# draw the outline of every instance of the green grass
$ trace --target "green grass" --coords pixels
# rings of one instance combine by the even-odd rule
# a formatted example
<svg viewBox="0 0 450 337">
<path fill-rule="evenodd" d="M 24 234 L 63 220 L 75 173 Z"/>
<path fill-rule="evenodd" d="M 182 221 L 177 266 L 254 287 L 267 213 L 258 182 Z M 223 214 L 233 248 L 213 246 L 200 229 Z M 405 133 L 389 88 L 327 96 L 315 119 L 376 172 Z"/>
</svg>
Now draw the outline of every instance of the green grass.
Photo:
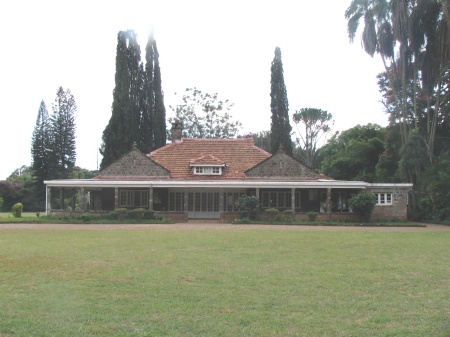
<svg viewBox="0 0 450 337">
<path fill-rule="evenodd" d="M 114 230 L 108 231 L 86 230 L 38 230 L 0 229 L 0 336 L 450 336 L 450 330 L 450 232 L 413 232 L 305 231 L 273 230 L 198 231 L 182 230 Z"/>
<path fill-rule="evenodd" d="M 36 218 L 36 212 L 22 212 L 22 217 L 25 218 Z M 14 218 L 12 212 L 0 212 L 0 219 L 5 218 Z M 43 214 L 42 212 L 41 214 Z"/>
</svg>

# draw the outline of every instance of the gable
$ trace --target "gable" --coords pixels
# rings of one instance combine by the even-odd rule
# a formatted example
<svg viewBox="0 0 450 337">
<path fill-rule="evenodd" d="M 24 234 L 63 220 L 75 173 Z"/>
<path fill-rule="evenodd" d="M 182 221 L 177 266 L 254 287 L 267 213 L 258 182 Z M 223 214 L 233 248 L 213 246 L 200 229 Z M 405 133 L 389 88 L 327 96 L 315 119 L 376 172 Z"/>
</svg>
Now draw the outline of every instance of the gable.
<svg viewBox="0 0 450 337">
<path fill-rule="evenodd" d="M 119 177 L 129 176 L 152 177 L 169 177 L 170 175 L 169 171 L 146 156 L 136 148 L 133 148 L 132 150 L 102 170 L 100 171 L 99 178 L 104 177 L 116 176 Z"/>
<path fill-rule="evenodd" d="M 282 177 L 287 178 L 299 178 L 307 180 L 312 180 L 319 179 L 321 176 L 313 170 L 307 167 L 295 159 L 286 154 L 281 148 L 277 153 L 245 172 L 247 177 L 270 178 L 278 178 Z"/>
</svg>

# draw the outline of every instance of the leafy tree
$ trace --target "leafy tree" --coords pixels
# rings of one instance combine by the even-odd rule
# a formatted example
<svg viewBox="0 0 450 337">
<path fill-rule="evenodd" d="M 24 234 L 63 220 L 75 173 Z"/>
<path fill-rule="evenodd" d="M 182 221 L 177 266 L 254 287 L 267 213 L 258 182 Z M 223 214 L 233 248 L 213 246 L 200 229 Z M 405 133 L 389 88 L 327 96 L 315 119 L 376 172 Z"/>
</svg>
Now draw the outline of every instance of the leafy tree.
<svg viewBox="0 0 450 337">
<path fill-rule="evenodd" d="M 261 131 L 257 133 L 254 133 L 251 132 L 237 137 L 240 138 L 253 138 L 255 142 L 255 145 L 259 147 L 268 152 L 270 152 L 270 149 L 271 135 L 270 131 Z"/>
<path fill-rule="evenodd" d="M 32 167 L 35 184 L 35 192 L 37 198 L 43 201 L 45 200 L 45 189 L 44 180 L 54 178 L 50 176 L 52 172 L 51 170 L 52 166 L 51 158 L 52 142 L 50 131 L 50 122 L 48 112 L 44 101 L 41 101 L 35 126 L 32 137 L 32 146 L 31 150 L 32 156 Z"/>
<path fill-rule="evenodd" d="M 52 166 L 51 171 L 52 178 L 67 178 L 69 175 L 75 164 L 76 158 L 76 137 L 75 133 L 76 129 L 75 122 L 75 113 L 77 109 L 76 103 L 74 97 L 69 89 L 65 91 L 62 87 L 59 87 L 57 91 L 55 100 L 52 106 L 53 111 L 50 120 L 51 154 L 50 161 Z"/>
<path fill-rule="evenodd" d="M 234 121 L 229 111 L 233 105 L 229 100 L 220 100 L 217 93 L 212 94 L 204 93 L 195 87 L 193 88 L 187 88 L 182 98 L 183 103 L 171 108 L 175 113 L 175 118 L 169 118 L 169 122 L 172 123 L 176 120 L 183 124 L 183 131 L 182 136 L 186 138 L 231 138 L 236 137 L 241 126 L 240 121 Z"/>
<path fill-rule="evenodd" d="M 348 201 L 350 207 L 362 222 L 370 222 L 371 217 L 376 203 L 376 196 L 371 193 L 362 192 L 362 193 L 355 194 L 350 197 Z"/>
<path fill-rule="evenodd" d="M 243 218 L 256 219 L 259 211 L 260 205 L 259 199 L 255 196 L 241 196 L 238 200 L 239 208 L 241 215 Z"/>
<path fill-rule="evenodd" d="M 327 144 L 320 149 L 319 158 L 318 158 L 322 172 L 335 179 L 346 180 L 359 180 L 372 182 L 377 180 L 376 173 L 376 167 L 379 157 L 385 150 L 384 138 L 387 130 L 377 125 L 369 124 L 365 126 L 360 125 L 342 132 L 331 137 Z"/>
<path fill-rule="evenodd" d="M 293 115 L 293 120 L 297 127 L 297 133 L 296 144 L 300 147 L 303 161 L 311 168 L 317 168 L 317 163 L 318 145 L 322 138 L 324 136 L 331 131 L 330 123 L 332 125 L 332 114 L 320 109 L 312 108 L 303 108 L 296 111 Z M 300 125 L 304 130 L 300 130 Z"/>
<path fill-rule="evenodd" d="M 12 172 L 6 181 L 0 182 L 0 194 L 3 198 L 3 210 L 10 210 L 13 205 L 19 202 L 23 203 L 26 206 L 27 210 L 38 210 L 40 206 L 37 199 L 34 186 L 33 168 L 23 165 Z"/>
<path fill-rule="evenodd" d="M 276 47 L 275 54 L 271 67 L 271 111 L 272 115 L 271 120 L 271 153 L 276 153 L 282 143 L 287 154 L 292 155 L 293 151 L 291 136 L 292 128 L 289 121 L 289 107 L 286 88 L 284 81 L 284 74 L 281 56 L 281 52 L 280 48 Z"/>
<path fill-rule="evenodd" d="M 3 205 L 4 201 L 3 197 L 0 195 L 0 210 L 2 210 Z"/>
</svg>

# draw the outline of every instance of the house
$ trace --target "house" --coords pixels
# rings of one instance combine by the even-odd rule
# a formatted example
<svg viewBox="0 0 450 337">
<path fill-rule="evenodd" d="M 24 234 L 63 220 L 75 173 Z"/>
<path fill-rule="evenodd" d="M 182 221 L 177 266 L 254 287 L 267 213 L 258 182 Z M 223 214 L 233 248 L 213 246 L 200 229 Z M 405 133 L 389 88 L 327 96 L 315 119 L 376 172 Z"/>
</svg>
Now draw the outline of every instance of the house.
<svg viewBox="0 0 450 337">
<path fill-rule="evenodd" d="M 306 219 L 306 212 L 313 211 L 319 213 L 319 220 L 352 220 L 355 216 L 348 207 L 347 201 L 351 194 L 363 191 L 374 193 L 377 197 L 377 204 L 372 219 L 406 220 L 407 214 L 408 192 L 412 189 L 412 184 L 376 184 L 359 181 L 345 181 L 335 180 L 318 173 L 286 154 L 282 147 L 273 155 L 256 146 L 253 138 L 223 139 L 191 139 L 181 138 L 182 125 L 174 123 L 172 130 L 173 142 L 148 154 L 141 153 L 135 145 L 131 150 L 116 161 L 100 171 L 97 177 L 90 179 L 45 180 L 47 188 L 47 215 L 70 211 L 108 212 L 118 208 L 145 208 L 177 221 L 183 222 L 193 219 L 216 219 L 222 222 L 230 222 L 239 216 L 238 199 L 245 194 L 258 196 L 263 210 L 269 208 L 292 211 L 297 219 Z"/>
</svg>

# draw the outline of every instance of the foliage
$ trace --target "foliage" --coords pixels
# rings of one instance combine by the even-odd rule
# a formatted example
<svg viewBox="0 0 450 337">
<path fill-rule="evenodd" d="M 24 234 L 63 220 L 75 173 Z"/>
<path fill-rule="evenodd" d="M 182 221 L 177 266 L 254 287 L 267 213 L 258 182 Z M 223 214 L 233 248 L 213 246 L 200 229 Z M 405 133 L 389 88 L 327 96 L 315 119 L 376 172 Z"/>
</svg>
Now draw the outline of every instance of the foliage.
<svg viewBox="0 0 450 337">
<path fill-rule="evenodd" d="M 17 203 L 13 205 L 11 211 L 12 209 L 13 216 L 16 218 L 20 218 L 22 216 L 23 208 L 23 204 L 21 203 Z"/>
<path fill-rule="evenodd" d="M 52 179 L 59 178 L 68 178 L 72 169 L 75 165 L 76 158 L 75 113 L 77 109 L 74 97 L 69 89 L 65 91 L 62 87 L 59 87 L 57 91 L 55 100 L 52 106 L 52 114 L 50 117 L 50 145 L 51 149 L 50 162 L 50 176 Z"/>
<path fill-rule="evenodd" d="M 376 197 L 373 193 L 361 192 L 363 193 L 358 193 L 351 196 L 348 201 L 349 206 L 362 222 L 369 222 L 376 204 Z"/>
<path fill-rule="evenodd" d="M 315 222 L 318 214 L 316 213 L 318 212 L 314 212 L 310 211 L 311 212 L 307 212 L 308 219 L 313 222 Z"/>
<path fill-rule="evenodd" d="M 318 145 L 324 136 L 331 131 L 330 123 L 331 125 L 335 122 L 332 119 L 332 114 L 320 109 L 312 108 L 303 108 L 296 111 L 293 115 L 293 120 L 297 127 L 296 137 L 295 141 L 298 147 L 300 147 L 302 156 L 302 161 L 308 166 L 312 168 L 317 168 Z M 302 131 L 300 128 L 301 125 Z"/>
<path fill-rule="evenodd" d="M 229 112 L 234 105 L 228 100 L 223 101 L 219 98 L 217 93 L 212 94 L 204 93 L 195 87 L 186 89 L 182 97 L 182 104 L 170 107 L 175 113 L 175 117 L 168 118 L 170 123 L 177 121 L 182 123 L 183 127 L 182 137 L 187 138 L 233 138 L 237 136 L 239 130 L 242 126 L 240 122 L 232 119 L 232 115 Z"/>
<path fill-rule="evenodd" d="M 293 148 L 291 138 L 291 134 L 292 128 L 289 121 L 289 107 L 286 88 L 284 81 L 284 74 L 280 48 L 276 47 L 275 51 L 275 55 L 271 65 L 271 113 L 272 113 L 271 120 L 271 144 L 270 149 L 273 154 L 277 152 L 281 145 L 284 147 L 285 152 L 289 155 L 293 155 Z"/>
<path fill-rule="evenodd" d="M 450 31 L 449 2 L 437 0 L 422 1 L 366 0 L 352 0 L 345 14 L 347 21 L 350 41 L 354 40 L 360 22 L 363 21 L 362 39 L 364 50 L 372 56 L 376 53 L 380 55 L 386 70 L 378 76 L 378 83 L 386 111 L 389 115 L 391 137 L 387 141 L 387 152 L 380 157 L 379 176 L 388 177 L 403 175 L 403 179 L 414 184 L 415 191 L 411 200 L 411 209 L 416 219 L 430 219 L 438 209 L 440 194 L 428 194 L 425 186 L 420 183 L 422 173 L 434 171 L 435 163 L 440 160 L 440 156 L 449 150 L 448 138 L 450 102 Z M 400 163 L 398 173 L 394 173 L 393 167 L 396 162 Z M 424 208 L 423 204 L 432 205 Z M 428 178 L 428 183 L 433 184 Z"/>
<path fill-rule="evenodd" d="M 238 137 L 239 138 L 253 138 L 256 146 L 257 146 L 270 153 L 270 149 L 271 135 L 270 131 L 259 131 L 261 132 L 254 133 L 250 132 Z"/>
<path fill-rule="evenodd" d="M 289 221 L 293 221 L 295 216 L 295 212 L 291 209 L 287 209 L 283 211 L 282 214 L 284 218 L 284 220 Z"/>
<path fill-rule="evenodd" d="M 142 208 L 138 208 L 131 210 L 128 212 L 128 216 L 133 219 L 143 219 L 146 210 Z"/>
<path fill-rule="evenodd" d="M 2 196 L 0 194 L 0 211 L 2 209 L 4 200 Z"/>
<path fill-rule="evenodd" d="M 280 215 L 280 211 L 276 208 L 268 208 L 264 210 L 265 215 L 266 214 L 269 221 L 275 221 L 279 219 Z"/>
<path fill-rule="evenodd" d="M 318 160 L 321 168 L 321 172 L 335 179 L 344 180 L 359 180 L 371 182 L 377 181 L 376 169 L 380 155 L 384 154 L 385 148 L 384 140 L 386 133 L 386 129 L 374 124 L 369 124 L 365 126 L 358 125 L 339 134 L 337 132 L 320 150 Z"/>
<path fill-rule="evenodd" d="M 146 60 L 145 71 L 141 58 L 141 53 L 136 34 L 133 30 L 119 31 L 117 40 L 115 86 L 113 93 L 112 114 L 108 123 L 103 132 L 100 151 L 103 156 L 101 168 L 105 167 L 130 150 L 135 142 L 140 151 L 146 153 L 164 145 L 166 141 L 165 128 L 165 110 L 161 85 L 161 75 L 159 63 L 159 55 L 153 35 L 149 35 L 146 50 Z"/>
<path fill-rule="evenodd" d="M 245 217 L 252 219 L 256 218 L 259 211 L 260 205 L 259 199 L 255 196 L 241 196 L 238 200 L 239 208 L 241 215 L 242 218 Z"/>
<path fill-rule="evenodd" d="M 141 139 L 139 148 L 143 153 L 148 153 L 155 149 L 162 147 L 166 144 L 166 110 L 164 104 L 164 99 L 161 84 L 161 74 L 159 62 L 159 55 L 153 34 L 152 32 L 149 36 L 146 48 L 146 61 L 144 75 L 144 96 L 143 94 L 144 107 L 141 116 L 139 130 Z"/>
<path fill-rule="evenodd" d="M 48 112 L 44 101 L 41 101 L 35 126 L 32 137 L 32 146 L 31 150 L 32 158 L 32 167 L 34 179 L 34 187 L 37 198 L 43 201 L 45 200 L 45 189 L 44 180 L 51 178 L 51 168 L 52 164 L 51 157 L 51 152 L 52 148 L 51 143 L 52 141 L 50 133 L 50 129 L 51 127 Z"/>
</svg>

